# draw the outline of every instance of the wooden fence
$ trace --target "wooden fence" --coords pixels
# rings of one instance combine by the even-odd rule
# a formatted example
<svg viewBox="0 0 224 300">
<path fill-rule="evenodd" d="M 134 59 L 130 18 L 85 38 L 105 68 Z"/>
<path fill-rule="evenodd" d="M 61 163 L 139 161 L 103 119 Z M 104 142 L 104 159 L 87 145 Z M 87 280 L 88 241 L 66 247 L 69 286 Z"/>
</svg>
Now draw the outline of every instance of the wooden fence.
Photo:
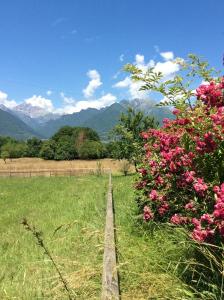
<svg viewBox="0 0 224 300">
<path fill-rule="evenodd" d="M 79 168 L 75 169 L 54 169 L 34 170 L 0 170 L 0 177 L 30 177 L 43 176 L 47 177 L 56 176 L 70 176 L 85 175 L 89 174 L 90 175 L 95 175 L 108 174 L 110 173 L 110 169 L 102 168 L 103 169 L 89 168 Z"/>
<path fill-rule="evenodd" d="M 106 220 L 105 231 L 104 250 L 103 265 L 102 288 L 102 300 L 112 300 L 112 299 L 116 300 L 120 299 L 119 292 L 119 285 L 117 269 L 116 255 L 115 234 L 114 221 L 114 217 L 113 198 L 112 191 L 111 172 L 109 175 L 109 186 L 107 200 L 107 207 Z"/>
</svg>

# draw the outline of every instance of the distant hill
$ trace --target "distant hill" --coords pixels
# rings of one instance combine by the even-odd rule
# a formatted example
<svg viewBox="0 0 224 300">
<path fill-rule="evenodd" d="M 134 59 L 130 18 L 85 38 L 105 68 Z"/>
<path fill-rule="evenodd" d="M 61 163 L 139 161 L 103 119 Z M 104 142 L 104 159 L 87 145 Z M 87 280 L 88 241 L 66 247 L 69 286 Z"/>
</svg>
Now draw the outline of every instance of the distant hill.
<svg viewBox="0 0 224 300">
<path fill-rule="evenodd" d="M 87 120 L 96 116 L 99 112 L 99 110 L 93 108 L 89 108 L 85 110 L 82 110 L 79 112 L 67 115 L 64 115 L 59 118 L 55 120 L 51 120 L 39 126 L 37 129 L 39 133 L 47 138 L 51 137 L 51 136 L 55 133 L 62 127 L 66 125 L 71 126 L 84 126 L 84 124 Z"/>
<path fill-rule="evenodd" d="M 8 136 L 16 138 L 21 140 L 36 136 L 36 137 L 40 137 L 41 136 L 37 133 L 21 120 L 17 117 L 7 111 L 0 109 L 0 136 Z"/>
<path fill-rule="evenodd" d="M 160 124 L 161 126 L 164 118 L 168 118 L 172 119 L 175 117 L 174 116 L 170 110 L 170 109 L 166 107 L 156 106 L 157 103 L 154 101 L 150 99 L 143 99 L 135 98 L 137 99 L 129 100 L 123 100 L 119 103 L 123 106 L 127 108 L 127 107 L 131 107 L 138 111 L 142 111 L 143 112 L 147 115 L 153 116 Z"/>
<path fill-rule="evenodd" d="M 70 126 L 89 127 L 97 131 L 101 139 L 105 140 L 108 138 L 108 134 L 114 126 L 118 123 L 121 113 L 126 112 L 128 107 L 131 107 L 138 111 L 142 111 L 146 114 L 154 117 L 161 125 L 164 118 L 174 118 L 169 108 L 165 107 L 158 107 L 154 101 L 149 99 L 140 99 L 136 98 L 131 100 L 123 100 L 101 109 L 89 108 L 76 113 L 60 116 L 57 114 L 46 114 L 40 117 L 41 110 L 26 104 L 21 105 L 12 110 L 8 109 L 4 106 L 0 106 L 0 109 L 15 119 L 14 123 L 9 122 L 7 126 L 1 126 L 3 132 L 9 132 L 8 135 L 20 138 L 25 138 L 31 136 L 40 136 L 44 138 L 49 138 L 59 130 L 62 126 Z M 20 129 L 12 125 L 12 124 L 20 122 Z M 6 121 L 2 122 L 6 124 Z"/>
<path fill-rule="evenodd" d="M 59 128 L 66 125 L 71 126 L 80 126 L 89 127 L 97 131 L 101 138 L 101 139 L 105 140 L 108 138 L 108 134 L 114 126 L 118 123 L 121 113 L 126 112 L 128 107 L 132 107 L 137 110 L 142 111 L 148 115 L 154 116 L 156 120 L 162 124 L 162 120 L 165 118 L 172 118 L 173 116 L 169 108 L 165 107 L 157 107 L 155 102 L 151 100 L 135 99 L 129 101 L 124 99 L 120 102 L 113 103 L 112 105 L 105 108 L 99 110 L 91 108 L 75 113 L 69 115 L 65 115 L 55 120 L 51 120 L 41 125 L 36 129 L 39 133 L 47 138 L 51 137 Z"/>
<path fill-rule="evenodd" d="M 110 106 L 102 110 L 98 111 L 98 114 L 88 119 L 83 125 L 87 127 L 89 127 L 97 131 L 102 140 L 107 140 L 108 138 L 108 134 L 117 123 L 118 123 L 121 113 L 126 111 L 126 108 L 122 106 L 122 105 L 118 103 L 115 103 Z"/>
</svg>

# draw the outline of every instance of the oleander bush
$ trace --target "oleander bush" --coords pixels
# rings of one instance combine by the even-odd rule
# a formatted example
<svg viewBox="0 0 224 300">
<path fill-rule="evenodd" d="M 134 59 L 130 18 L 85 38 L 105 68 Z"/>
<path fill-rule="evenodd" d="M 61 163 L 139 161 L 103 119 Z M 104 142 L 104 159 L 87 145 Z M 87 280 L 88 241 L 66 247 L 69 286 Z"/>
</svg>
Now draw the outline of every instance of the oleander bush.
<svg viewBox="0 0 224 300">
<path fill-rule="evenodd" d="M 133 79 L 144 82 L 143 89 L 152 89 L 162 93 L 166 99 L 166 104 L 171 105 L 175 120 L 164 119 L 164 125 L 158 129 L 150 129 L 142 133 L 142 137 L 145 139 L 144 158 L 139 168 L 140 178 L 136 184 L 136 188 L 138 192 L 138 204 L 145 221 L 168 222 L 178 226 L 184 226 L 189 230 L 192 238 L 197 241 L 220 245 L 224 239 L 224 92 L 224 77 L 212 78 L 213 69 L 208 69 L 208 64 L 200 61 L 197 57 L 192 55 L 190 63 L 179 61 L 183 69 L 191 68 L 187 75 L 195 78 L 199 75 L 205 81 L 195 90 L 191 90 L 189 82 L 185 83 L 183 77 L 177 76 L 165 81 L 161 73 L 155 73 L 152 68 L 143 74 L 142 70 L 130 65 L 126 67 L 132 74 Z M 195 82 L 191 81 L 191 85 Z"/>
</svg>

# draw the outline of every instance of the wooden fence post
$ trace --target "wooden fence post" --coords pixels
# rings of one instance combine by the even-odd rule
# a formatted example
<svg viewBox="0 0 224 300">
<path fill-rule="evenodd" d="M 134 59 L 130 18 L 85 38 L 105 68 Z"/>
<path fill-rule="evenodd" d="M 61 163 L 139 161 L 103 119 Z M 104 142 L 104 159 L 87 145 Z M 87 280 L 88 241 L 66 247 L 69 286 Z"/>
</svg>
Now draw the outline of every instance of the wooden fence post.
<svg viewBox="0 0 224 300">
<path fill-rule="evenodd" d="M 102 287 L 102 300 L 112 300 L 112 299 L 116 300 L 120 299 L 119 292 L 119 286 L 116 259 L 115 237 L 114 230 L 114 220 L 113 205 L 112 186 L 111 171 L 109 174 L 109 185 L 107 201 L 107 209 L 106 218 L 104 248 L 103 266 Z"/>
</svg>

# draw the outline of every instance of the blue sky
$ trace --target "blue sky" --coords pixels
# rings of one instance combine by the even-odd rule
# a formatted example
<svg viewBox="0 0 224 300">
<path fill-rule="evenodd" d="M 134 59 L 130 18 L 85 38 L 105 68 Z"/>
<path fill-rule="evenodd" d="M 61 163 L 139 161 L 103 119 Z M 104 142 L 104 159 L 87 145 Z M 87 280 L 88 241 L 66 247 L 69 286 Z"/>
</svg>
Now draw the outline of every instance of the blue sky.
<svg viewBox="0 0 224 300">
<path fill-rule="evenodd" d="M 186 58 L 188 52 L 204 56 L 210 63 L 218 69 L 222 69 L 222 56 L 224 52 L 224 0 L 218 0 L 158 1 L 142 0 L 17 0 L 0 0 L 0 6 L 1 15 L 0 25 L 0 103 L 11 106 L 24 101 L 28 103 L 42 106 L 50 111 L 57 111 L 70 113 L 91 106 L 98 108 L 122 99 L 137 96 L 137 87 L 131 84 L 127 75 L 121 71 L 124 64 L 130 62 L 135 62 L 145 67 L 153 64 L 171 72 L 175 73 L 175 67 L 172 72 L 171 60 L 176 57 Z"/>
</svg>

